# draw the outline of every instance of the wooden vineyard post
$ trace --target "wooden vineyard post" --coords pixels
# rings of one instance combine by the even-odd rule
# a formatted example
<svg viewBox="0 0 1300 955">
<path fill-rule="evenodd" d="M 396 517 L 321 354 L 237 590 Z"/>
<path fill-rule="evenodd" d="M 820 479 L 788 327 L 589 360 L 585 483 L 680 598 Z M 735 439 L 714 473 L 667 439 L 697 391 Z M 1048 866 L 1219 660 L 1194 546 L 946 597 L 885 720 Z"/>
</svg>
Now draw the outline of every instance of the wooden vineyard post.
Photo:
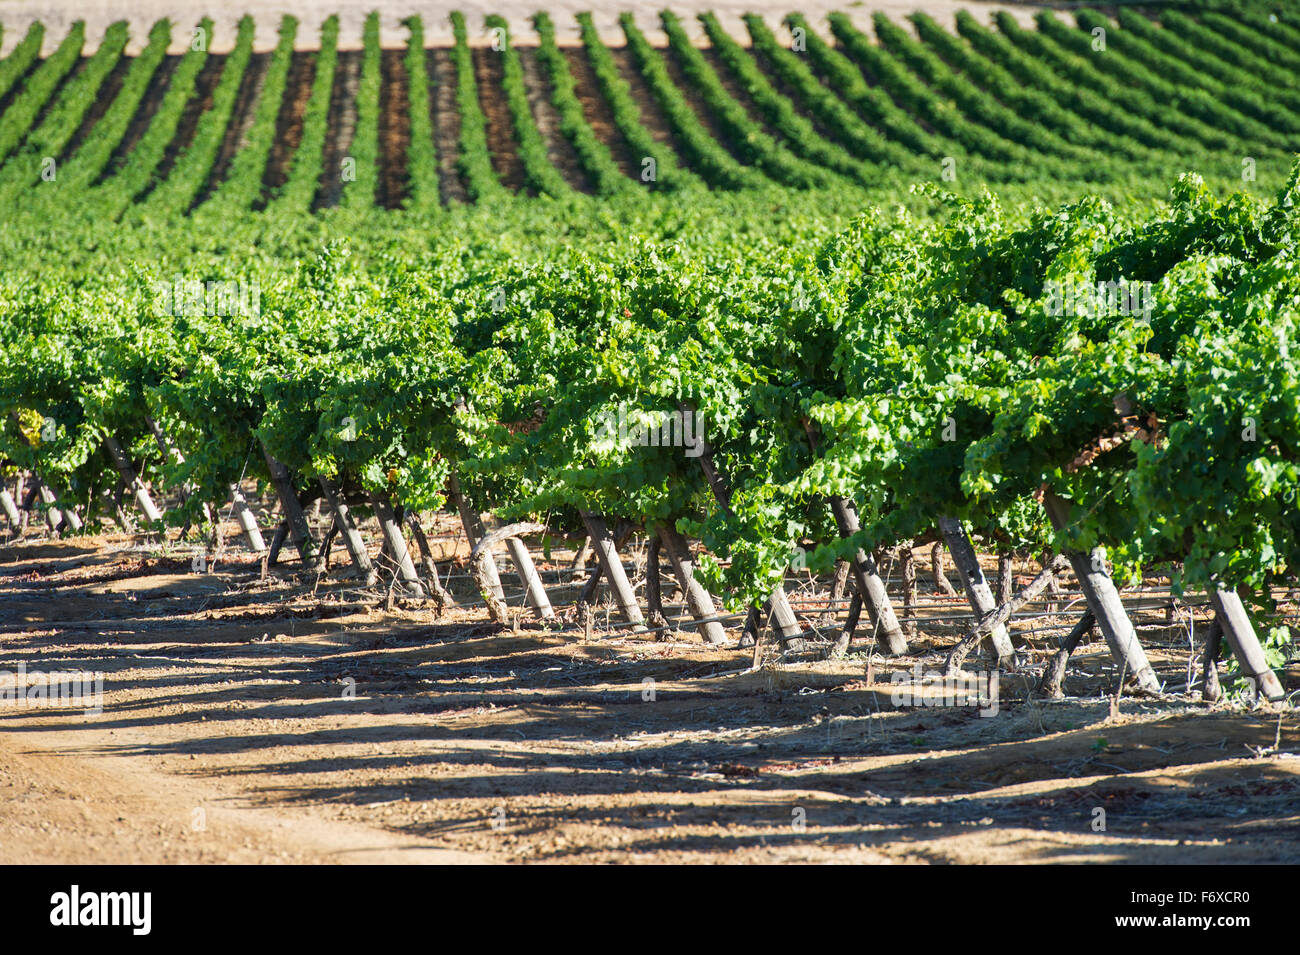
<svg viewBox="0 0 1300 955">
<path fill-rule="evenodd" d="M 1285 694 L 1275 672 L 1267 665 L 1264 653 L 1240 596 L 1234 591 L 1221 588 L 1213 588 L 1208 592 L 1223 634 L 1243 673 L 1251 682 L 1257 692 L 1270 700 L 1280 700 Z"/>
<path fill-rule="evenodd" d="M 148 490 L 139 476 L 116 438 L 112 434 L 104 436 L 104 444 L 125 484 L 131 489 L 137 505 L 148 522 L 155 523 L 163 520 L 163 515 L 154 502 Z"/>
<path fill-rule="evenodd" d="M 525 586 L 526 597 L 528 602 L 543 620 L 555 620 L 555 613 L 539 574 L 524 542 L 517 536 L 509 536 L 505 541 L 510 556 Z"/>
<path fill-rule="evenodd" d="M 14 498 L 7 488 L 0 489 L 0 505 L 3 509 L 5 516 L 15 533 L 20 533 L 22 529 L 21 516 L 18 511 Z"/>
<path fill-rule="evenodd" d="M 1067 550 L 1066 555 L 1083 590 L 1088 604 L 1117 662 L 1127 671 L 1142 690 L 1157 695 L 1160 691 L 1160 684 L 1147 658 L 1112 580 L 1105 570 L 1101 552 L 1096 550 L 1091 555 Z"/>
<path fill-rule="evenodd" d="M 60 512 L 64 523 L 73 533 L 80 532 L 84 526 L 80 517 L 74 509 L 61 507 Z"/>
<path fill-rule="evenodd" d="M 580 514 L 599 560 L 603 574 L 625 619 L 635 625 L 644 627 L 644 619 L 606 523 L 602 517 L 583 510 Z"/>
<path fill-rule="evenodd" d="M 491 620 L 502 625 L 510 623 L 508 609 L 503 598 L 497 596 L 492 587 L 494 578 L 490 578 L 486 570 L 492 563 L 490 550 L 486 548 L 480 550 L 476 545 L 470 564 L 471 571 L 481 590 Z M 590 638 L 590 620 L 587 620 L 587 634 Z"/>
<path fill-rule="evenodd" d="M 83 524 L 80 518 L 73 509 L 62 507 L 55 492 L 45 481 L 41 480 L 39 491 L 40 496 L 45 504 L 49 505 L 46 518 L 51 530 L 58 530 L 61 525 L 65 525 L 72 533 L 82 530 Z"/>
<path fill-rule="evenodd" d="M 977 620 L 994 611 L 997 607 L 992 591 L 981 569 L 976 552 L 965 528 L 960 521 L 950 517 L 940 517 L 938 523 L 971 606 L 975 613 Z M 1002 665 L 1013 657 L 1014 651 L 1006 626 L 1000 624 L 992 630 L 989 637 L 995 652 L 996 665 Z"/>
<path fill-rule="evenodd" d="M 544 621 L 555 620 L 555 614 L 546 591 L 529 553 L 518 534 L 545 531 L 544 524 L 512 524 L 502 528 L 495 528 L 480 538 L 474 546 L 470 563 L 486 566 L 490 561 L 490 547 L 503 538 L 525 586 L 527 601 Z M 490 590 L 490 578 L 481 572 L 483 578 L 481 584 L 489 585 L 484 589 Z"/>
<path fill-rule="evenodd" d="M 390 557 L 396 565 L 396 575 L 409 590 L 418 596 L 424 596 L 424 590 L 394 512 L 391 502 L 385 494 L 370 492 L 369 497 L 373 511 L 378 522 Z"/>
<path fill-rule="evenodd" d="M 783 644 L 798 641 L 802 644 L 801 638 L 803 630 L 789 603 L 788 598 L 784 590 L 784 582 L 779 582 L 769 596 L 770 618 L 773 630 Z"/>
<path fill-rule="evenodd" d="M 233 514 L 240 527 L 247 546 L 255 553 L 261 553 L 266 550 L 266 546 L 254 517 L 238 484 L 231 484 L 230 489 Z"/>
<path fill-rule="evenodd" d="M 507 540 L 507 549 L 519 577 L 524 586 L 527 601 L 543 620 L 552 620 L 555 616 L 551 603 L 526 547 L 521 540 Z M 481 520 L 466 499 L 461 489 L 456 471 L 452 470 L 449 476 L 449 487 L 454 497 L 472 549 L 477 545 L 484 532 Z M 504 601 L 504 593 L 500 585 L 499 571 L 489 551 L 484 557 L 482 573 L 489 589 L 498 600 Z M 457 400 L 456 405 L 457 417 L 467 409 L 463 400 Z"/>
<path fill-rule="evenodd" d="M 471 507 L 462 493 L 456 472 L 452 469 L 448 478 L 448 496 L 460 515 L 462 526 L 472 550 L 477 545 L 484 532 L 481 520 Z M 483 557 L 482 570 L 477 572 L 483 575 L 487 589 L 496 600 L 503 602 L 505 598 L 499 577 L 499 571 L 490 550 Z"/>
<path fill-rule="evenodd" d="M 367 587 L 373 586 L 377 579 L 377 573 L 371 561 L 360 533 L 346 505 L 339 496 L 332 482 L 323 476 L 318 480 L 333 515 L 335 525 L 344 542 L 345 546 L 354 565 Z"/>
<path fill-rule="evenodd" d="M 718 613 L 712 597 L 694 577 L 689 546 L 681 534 L 667 524 L 660 524 L 655 528 L 684 595 L 688 609 L 697 622 L 696 626 L 705 641 L 713 645 L 725 644 L 725 629 L 716 618 Z"/>
<path fill-rule="evenodd" d="M 469 562 L 478 580 L 493 619 L 503 622 L 509 622 L 504 602 L 492 592 L 489 581 L 483 570 L 489 558 L 492 547 L 503 541 L 516 541 L 523 545 L 518 536 L 525 533 L 545 532 L 545 525 L 532 523 L 516 523 L 501 527 L 495 528 L 480 538 L 471 551 Z M 525 578 L 527 587 L 540 590 L 540 598 L 532 598 L 530 602 L 543 620 L 554 620 L 554 612 L 530 559 L 519 563 L 520 570 L 532 573 L 532 580 Z"/>
<path fill-rule="evenodd" d="M 264 456 L 274 485 L 281 503 L 290 538 L 298 550 L 301 561 L 306 565 L 310 566 L 314 563 L 315 541 L 285 465 L 273 457 L 263 445 Z"/>
<path fill-rule="evenodd" d="M 43 481 L 38 486 L 38 493 L 42 501 L 46 506 L 45 517 L 47 525 L 51 531 L 57 531 L 63 520 L 60 509 L 54 506 L 57 502 L 57 498 Z"/>
<path fill-rule="evenodd" d="M 1090 555 L 1068 549 L 1064 554 L 1071 566 L 1083 592 L 1087 603 L 1121 671 L 1128 674 L 1142 690 L 1154 694 L 1160 693 L 1160 685 L 1141 645 L 1112 580 L 1106 571 L 1102 553 L 1098 550 Z M 1066 525 L 1068 518 L 1068 507 L 1062 499 L 1049 492 L 1044 496 L 1044 504 L 1052 524 L 1058 530 Z"/>
<path fill-rule="evenodd" d="M 898 622 L 884 584 L 871 557 L 860 547 L 852 560 L 852 572 L 857 590 L 882 646 L 890 655 L 901 655 L 907 652 L 907 640 Z M 835 496 L 829 502 L 842 538 L 848 538 L 856 534 L 860 529 L 856 513 L 851 503 L 846 498 Z"/>
</svg>

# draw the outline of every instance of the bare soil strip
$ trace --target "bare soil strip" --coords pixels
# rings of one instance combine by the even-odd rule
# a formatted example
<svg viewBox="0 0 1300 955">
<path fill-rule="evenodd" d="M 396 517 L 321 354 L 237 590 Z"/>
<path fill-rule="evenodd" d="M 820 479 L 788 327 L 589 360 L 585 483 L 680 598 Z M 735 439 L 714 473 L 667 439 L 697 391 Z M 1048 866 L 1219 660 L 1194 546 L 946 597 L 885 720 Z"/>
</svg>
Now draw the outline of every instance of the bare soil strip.
<svg viewBox="0 0 1300 955">
<path fill-rule="evenodd" d="M 533 48 L 522 47 L 517 50 L 520 60 L 532 116 L 547 149 L 548 158 L 570 186 L 579 191 L 590 193 L 594 191 L 582 167 L 580 159 L 572 145 L 559 129 L 560 118 L 551 100 L 552 90 Z"/>
<path fill-rule="evenodd" d="M 626 176 L 634 178 L 640 175 L 640 166 L 638 158 L 632 155 L 630 146 L 615 125 L 612 111 L 608 103 L 600 93 L 596 78 L 583 48 L 566 48 L 561 51 L 565 57 L 575 82 L 575 92 L 583 108 L 584 117 L 597 137 L 610 149 L 612 156 Z"/>
<path fill-rule="evenodd" d="M 307 104 L 310 98 L 316 70 L 316 55 L 311 53 L 295 52 L 291 60 L 285 93 L 277 119 L 276 134 L 263 179 L 263 193 L 264 199 L 285 184 L 297 149 L 301 141 Z"/>
<path fill-rule="evenodd" d="M 270 63 L 271 55 L 266 53 L 253 53 L 241 81 L 231 118 L 205 186 L 196 197 L 192 209 L 202 205 L 225 180 L 236 153 L 246 145 L 246 135 L 254 120 Z"/>
<path fill-rule="evenodd" d="M 524 188 L 525 180 L 523 165 L 519 158 L 510 110 L 502 88 L 503 76 L 502 54 L 489 48 L 475 47 L 472 52 L 478 96 L 486 121 L 487 142 L 492 165 L 503 185 L 510 190 L 518 192 Z"/>
<path fill-rule="evenodd" d="M 426 55 L 429 71 L 431 98 L 431 112 L 438 166 L 440 198 L 444 204 L 467 202 L 468 195 L 457 169 L 459 150 L 460 118 L 456 103 L 456 69 L 448 49 L 430 49 Z"/>
<path fill-rule="evenodd" d="M 381 51 L 381 96 L 378 134 L 380 143 L 379 180 L 376 201 L 380 206 L 397 209 L 408 196 L 409 184 L 407 165 L 410 136 L 409 87 L 403 50 L 391 49 Z"/>
<path fill-rule="evenodd" d="M 997 715 L 982 717 L 974 706 L 900 706 L 892 676 L 916 663 L 867 656 L 865 645 L 843 660 L 748 667 L 751 650 L 713 649 L 684 634 L 662 641 L 599 630 L 593 640 L 522 620 L 517 631 L 488 622 L 454 564 L 449 570 L 463 609 L 436 618 L 424 605 L 400 603 L 390 615 L 347 580 L 344 562 L 315 585 L 286 567 L 261 581 L 258 561 L 234 552 L 211 573 L 191 573 L 183 551 L 165 556 L 122 536 L 74 542 L 23 541 L 0 549 L 0 680 L 12 680 L 20 662 L 32 671 L 89 670 L 105 674 L 101 713 L 0 705 L 0 838 L 15 861 L 100 862 L 594 861 L 1145 862 L 1300 862 L 1300 729 L 1294 712 L 1205 707 L 1180 694 L 1161 701 L 1123 698 L 1112 713 L 1108 656 L 1099 641 L 1081 647 L 1066 687 L 1081 696 L 1054 703 L 1024 701 L 1032 673 L 1007 672 Z M 1185 666 L 1185 647 L 1146 636 L 1154 664 L 1171 685 Z M 949 639 L 923 636 L 915 659 L 933 669 Z M 552 577 L 568 564 L 559 552 L 539 567 Z M 441 555 L 463 551 L 455 539 L 442 539 Z"/>
</svg>

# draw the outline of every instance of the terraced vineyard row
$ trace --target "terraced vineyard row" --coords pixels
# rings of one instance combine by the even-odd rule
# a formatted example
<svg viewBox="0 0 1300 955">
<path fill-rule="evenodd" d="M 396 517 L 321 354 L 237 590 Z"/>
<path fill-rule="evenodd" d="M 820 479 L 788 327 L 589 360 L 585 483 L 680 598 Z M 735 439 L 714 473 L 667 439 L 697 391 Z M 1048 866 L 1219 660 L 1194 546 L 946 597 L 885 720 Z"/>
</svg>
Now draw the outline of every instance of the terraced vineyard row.
<svg viewBox="0 0 1300 955">
<path fill-rule="evenodd" d="M 539 13 L 530 36 L 513 36 L 499 17 L 471 25 L 453 14 L 455 47 L 425 50 L 420 18 L 407 20 L 411 42 L 405 51 L 380 49 L 377 14 L 367 21 L 361 52 L 339 53 L 337 18 L 316 27 L 287 16 L 273 52 L 253 53 L 253 21 L 242 20 L 230 54 L 207 54 L 213 25 L 157 23 L 138 56 L 126 57 L 127 27 L 114 24 L 90 56 L 81 56 L 87 37 L 80 23 L 42 60 L 43 28 L 34 25 L 0 65 L 0 203 L 46 211 L 85 201 L 113 215 L 229 215 L 245 210 L 430 206 L 509 195 L 609 196 L 634 188 L 669 191 L 701 184 L 720 189 L 884 187 L 921 181 L 1015 183 L 1052 178 L 1104 182 L 1172 175 L 1190 166 L 1207 174 L 1252 176 L 1260 165 L 1282 168 L 1300 130 L 1293 24 L 1164 13 L 1157 19 L 1126 11 L 1115 21 L 1084 10 L 1070 20 L 1045 12 L 1030 30 L 1005 13 L 986 26 L 967 13 L 944 25 L 918 12 L 903 24 L 878 13 L 861 26 L 836 13 L 825 30 L 795 14 L 779 25 L 749 15 L 744 36 L 731 36 L 712 14 L 700 17 L 709 45 L 699 50 L 672 13 L 662 14 L 662 34 L 649 36 L 624 17 L 625 48 L 607 49 L 588 19 L 580 17 L 581 47 L 559 47 L 551 18 Z M 309 30 L 319 30 L 319 51 L 295 51 Z M 170 41 L 192 38 L 183 56 L 166 55 Z"/>
</svg>

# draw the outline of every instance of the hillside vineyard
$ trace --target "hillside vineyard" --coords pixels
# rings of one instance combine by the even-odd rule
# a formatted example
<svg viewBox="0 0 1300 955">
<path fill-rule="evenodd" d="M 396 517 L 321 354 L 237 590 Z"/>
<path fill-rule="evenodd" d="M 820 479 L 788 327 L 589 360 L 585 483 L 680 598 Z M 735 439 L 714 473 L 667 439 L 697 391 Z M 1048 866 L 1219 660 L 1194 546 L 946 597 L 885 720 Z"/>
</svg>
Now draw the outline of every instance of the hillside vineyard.
<svg viewBox="0 0 1300 955">
<path fill-rule="evenodd" d="M 976 653 L 992 668 L 1031 671 L 1043 695 L 1063 694 L 1070 653 L 1094 632 L 1104 640 L 1114 685 L 1147 695 L 1220 692 L 1215 660 L 1227 653 L 1235 693 L 1283 699 L 1300 550 L 1300 358 L 1293 351 L 1300 310 L 1300 182 L 1291 162 L 1300 134 L 1300 17 L 1083 11 L 1025 19 L 832 14 L 825 22 L 744 16 L 742 33 L 708 13 L 691 23 L 665 11 L 655 32 L 624 15 L 616 45 L 584 14 L 569 46 L 544 12 L 519 36 L 500 18 L 451 17 L 454 46 L 426 48 L 421 19 L 408 18 L 406 48 L 382 49 L 378 14 L 352 50 L 334 17 L 315 25 L 284 17 L 273 50 L 255 50 L 251 18 L 214 53 L 214 23 L 157 23 L 143 39 L 116 23 L 92 46 L 82 23 L 57 38 L 32 25 L 0 63 L 0 450 L 10 531 L 77 536 L 115 527 L 192 557 L 196 571 L 244 547 L 275 566 L 287 544 L 309 591 L 327 581 L 435 610 L 481 601 L 498 624 L 661 635 L 682 626 L 709 643 L 800 655 L 933 656 L 953 675 Z M 1198 613 L 1197 666 L 1150 659 L 1140 631 L 1157 584 L 1160 614 Z M 933 577 L 970 603 L 948 620 L 919 613 L 916 549 L 931 548 Z M 443 514 L 457 520 L 473 552 L 445 561 L 430 548 L 426 526 Z M 576 582 L 542 566 L 567 538 L 581 545 Z M 1048 604 L 1059 620 L 1052 643 L 1022 632 L 1023 615 Z M 981 570 L 980 551 L 999 561 L 995 579 Z"/>
</svg>

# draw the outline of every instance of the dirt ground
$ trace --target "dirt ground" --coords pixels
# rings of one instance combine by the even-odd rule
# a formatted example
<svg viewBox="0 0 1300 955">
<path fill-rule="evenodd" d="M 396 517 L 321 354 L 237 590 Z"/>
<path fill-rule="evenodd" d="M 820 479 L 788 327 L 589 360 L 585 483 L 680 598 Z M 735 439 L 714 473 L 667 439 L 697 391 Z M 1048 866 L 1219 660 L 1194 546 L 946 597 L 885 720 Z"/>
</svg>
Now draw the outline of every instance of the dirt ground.
<svg viewBox="0 0 1300 955">
<path fill-rule="evenodd" d="M 967 862 L 1283 863 L 1300 861 L 1300 725 L 1291 709 L 1202 706 L 1191 693 L 1156 701 L 1124 697 L 1111 712 L 1109 660 L 1100 641 L 1080 647 L 1067 678 L 1067 701 L 1026 702 L 1030 671 L 1004 673 L 996 715 L 981 717 L 976 706 L 897 707 L 890 675 L 916 663 L 935 670 L 951 638 L 922 636 L 905 664 L 869 654 L 864 646 L 835 662 L 768 662 L 753 671 L 751 649 L 711 649 L 687 632 L 665 641 L 604 631 L 603 611 L 591 640 L 581 630 L 497 625 L 469 605 L 442 616 L 399 599 L 391 612 L 344 577 L 342 556 L 319 583 L 282 566 L 262 580 L 260 562 L 245 553 L 196 573 L 185 554 L 117 535 L 77 541 L 25 540 L 0 547 L 0 687 L 56 670 L 103 672 L 102 714 L 0 702 L 0 841 L 8 861 L 76 863 L 277 862 Z M 1147 643 L 1167 686 L 1186 678 L 1187 651 Z M 463 604 L 474 595 L 453 579 Z"/>
<path fill-rule="evenodd" d="M 5 29 L 0 52 L 7 53 L 22 37 L 33 20 L 46 23 L 45 52 L 50 53 L 77 19 L 87 22 L 87 51 L 95 49 L 107 26 L 118 20 L 127 20 L 132 26 L 130 52 L 138 51 L 154 21 L 168 16 L 177 24 L 171 53 L 181 53 L 190 43 L 189 29 L 205 15 L 215 22 L 210 51 L 227 53 L 233 44 L 237 22 L 246 12 L 254 15 L 256 23 L 255 50 L 270 51 L 276 46 L 279 20 L 285 13 L 298 17 L 303 25 L 296 45 L 302 49 L 316 48 L 318 25 L 334 13 L 340 17 L 339 49 L 360 49 L 364 19 L 373 10 L 381 14 L 381 43 L 387 48 L 403 48 L 408 34 L 400 21 L 413 14 L 421 15 L 428 47 L 452 45 L 449 12 L 459 9 L 466 17 L 471 43 L 488 44 L 482 21 L 487 14 L 505 16 L 519 45 L 536 43 L 529 18 L 538 10 L 546 10 L 555 22 L 558 43 L 579 44 L 575 14 L 589 11 L 606 42 L 623 43 L 617 17 L 630 10 L 653 42 L 667 43 L 658 28 L 658 11 L 669 7 L 686 20 L 686 27 L 702 39 L 703 33 L 693 16 L 708 9 L 716 13 L 734 36 L 743 42 L 748 38 L 740 18 L 748 12 L 761 13 L 774 25 L 795 9 L 817 24 L 831 10 L 844 10 L 858 23 L 869 27 L 870 13 L 880 9 L 898 20 L 914 10 L 924 10 L 946 25 L 958 9 L 967 9 L 986 22 L 995 10 L 1008 10 L 1024 23 L 1031 23 L 1037 5 L 976 0 L 814 0 L 802 3 L 768 0 L 698 0 L 654 3 L 596 2 L 589 0 L 466 0 L 443 4 L 416 3 L 411 0 L 319 0 L 251 5 L 243 0 L 95 0 L 73 3 L 62 0 L 0 0 L 0 19 Z"/>
</svg>

